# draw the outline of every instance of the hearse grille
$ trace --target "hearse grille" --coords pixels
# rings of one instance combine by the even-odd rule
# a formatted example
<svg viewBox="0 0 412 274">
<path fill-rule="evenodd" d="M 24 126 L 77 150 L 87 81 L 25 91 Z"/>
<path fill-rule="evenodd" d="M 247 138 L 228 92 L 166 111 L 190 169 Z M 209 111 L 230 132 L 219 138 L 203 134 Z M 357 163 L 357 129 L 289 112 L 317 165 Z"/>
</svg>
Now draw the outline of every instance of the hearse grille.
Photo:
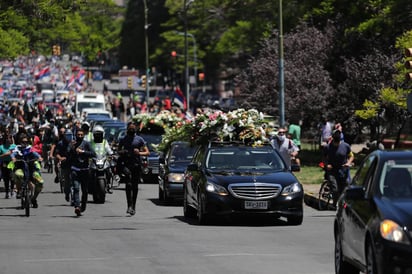
<svg viewBox="0 0 412 274">
<path fill-rule="evenodd" d="M 281 185 L 277 184 L 261 183 L 239 183 L 235 184 L 231 184 L 227 187 L 232 195 L 237 198 L 252 200 L 261 200 L 273 198 L 278 196 L 282 189 Z"/>
</svg>

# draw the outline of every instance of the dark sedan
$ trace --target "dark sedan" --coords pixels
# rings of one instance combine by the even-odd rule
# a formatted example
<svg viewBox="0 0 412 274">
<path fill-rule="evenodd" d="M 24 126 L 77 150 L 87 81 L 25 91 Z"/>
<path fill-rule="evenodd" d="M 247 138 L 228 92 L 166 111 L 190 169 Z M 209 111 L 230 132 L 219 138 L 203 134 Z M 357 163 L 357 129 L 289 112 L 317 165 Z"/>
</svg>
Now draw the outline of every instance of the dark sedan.
<svg viewBox="0 0 412 274">
<path fill-rule="evenodd" d="M 286 217 L 289 225 L 301 225 L 303 218 L 303 191 L 302 186 L 294 175 L 287 168 L 279 153 L 269 145 L 255 146 L 250 146 L 234 143 L 227 144 L 221 143 L 215 143 L 200 148 L 195 154 L 191 163 L 186 169 L 184 188 L 184 217 L 196 217 L 199 224 L 207 223 L 213 215 L 246 214 L 270 214 L 277 218 Z"/>
<path fill-rule="evenodd" d="M 165 157 L 160 157 L 159 180 L 159 201 L 167 201 L 172 198 L 179 199 L 183 198 L 183 191 L 184 173 L 187 166 L 190 162 L 195 151 L 196 147 L 191 145 L 187 142 L 177 141 L 179 142 L 173 142 L 170 147 L 166 153 Z"/>
<path fill-rule="evenodd" d="M 412 182 L 411 178 L 412 166 L 412 151 L 375 151 L 366 157 L 358 169 L 350 186 L 346 188 L 339 200 L 334 226 L 335 244 L 335 269 L 337 274 L 347 274 L 363 272 L 370 273 L 412 273 Z"/>
</svg>

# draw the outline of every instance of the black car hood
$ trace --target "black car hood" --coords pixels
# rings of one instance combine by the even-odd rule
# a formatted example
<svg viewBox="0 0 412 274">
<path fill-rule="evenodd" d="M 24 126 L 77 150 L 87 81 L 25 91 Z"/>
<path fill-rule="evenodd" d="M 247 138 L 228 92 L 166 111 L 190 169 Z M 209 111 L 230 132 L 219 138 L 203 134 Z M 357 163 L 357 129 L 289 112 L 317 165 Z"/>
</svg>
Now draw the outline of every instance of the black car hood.
<svg viewBox="0 0 412 274">
<path fill-rule="evenodd" d="M 380 211 L 382 218 L 386 219 L 390 219 L 396 222 L 402 226 L 406 226 L 411 229 L 412 227 L 412 199 L 391 199 L 384 197 L 380 199 L 376 199 L 377 206 Z"/>
<path fill-rule="evenodd" d="M 226 186 L 233 183 L 251 183 L 255 182 L 260 183 L 275 183 L 283 185 L 287 185 L 294 182 L 298 182 L 295 176 L 291 173 L 287 171 L 272 172 L 250 171 L 244 171 L 240 172 L 232 171 L 224 171 L 220 172 L 208 172 L 208 176 L 210 181 L 215 183 L 219 185 Z"/>
</svg>

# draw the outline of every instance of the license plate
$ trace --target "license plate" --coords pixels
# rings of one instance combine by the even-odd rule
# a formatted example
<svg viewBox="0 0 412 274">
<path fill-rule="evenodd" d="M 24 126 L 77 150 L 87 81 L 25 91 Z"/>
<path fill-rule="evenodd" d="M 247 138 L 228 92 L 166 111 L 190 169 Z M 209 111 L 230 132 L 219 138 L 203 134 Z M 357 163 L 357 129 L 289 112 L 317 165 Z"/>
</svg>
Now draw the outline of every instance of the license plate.
<svg viewBox="0 0 412 274">
<path fill-rule="evenodd" d="M 245 201 L 245 209 L 267 209 L 268 207 L 268 202 L 266 201 Z"/>
</svg>

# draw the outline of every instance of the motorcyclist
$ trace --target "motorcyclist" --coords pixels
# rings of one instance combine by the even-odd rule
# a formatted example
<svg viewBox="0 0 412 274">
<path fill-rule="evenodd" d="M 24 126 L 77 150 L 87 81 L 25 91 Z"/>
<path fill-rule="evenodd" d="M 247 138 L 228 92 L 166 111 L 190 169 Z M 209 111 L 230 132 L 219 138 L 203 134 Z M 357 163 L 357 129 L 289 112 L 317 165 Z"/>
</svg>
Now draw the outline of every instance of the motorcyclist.
<svg viewBox="0 0 412 274">
<path fill-rule="evenodd" d="M 86 121 L 84 121 L 81 126 L 81 128 L 84 132 L 84 140 L 88 142 L 91 142 L 92 138 L 93 137 L 91 132 L 90 131 L 90 123 Z"/>
<path fill-rule="evenodd" d="M 140 156 L 149 156 L 150 153 L 148 148 L 144 139 L 136 134 L 136 126 L 134 123 L 130 122 L 127 127 L 127 133 L 124 137 L 119 140 L 118 150 L 119 158 L 117 164 L 117 170 L 120 175 L 124 178 L 126 185 L 127 213 L 133 216 L 136 213 L 135 208 L 138 192 L 138 183 L 141 178 L 141 161 Z"/>
<path fill-rule="evenodd" d="M 105 134 L 103 127 L 99 125 L 96 125 L 93 129 L 92 133 L 93 137 L 91 143 L 92 148 L 95 152 L 97 156 L 107 156 L 111 157 L 113 155 L 113 151 L 110 146 L 108 142 L 104 137 L 104 132 Z M 111 194 L 112 193 L 111 184 L 107 183 L 107 187 L 106 191 Z M 110 182 L 110 176 L 111 176 L 110 172 L 107 172 L 107 182 L 109 182 Z"/>
<path fill-rule="evenodd" d="M 37 198 L 39 194 L 42 190 L 44 181 L 41 176 L 40 168 L 41 155 L 36 152 L 32 151 L 29 142 L 29 137 L 25 134 L 21 134 L 20 139 L 18 144 L 15 148 L 10 156 L 13 164 L 9 164 L 9 168 L 13 169 L 13 177 L 15 181 L 18 193 L 20 193 L 21 186 L 24 181 L 24 164 L 19 160 L 23 160 L 27 161 L 29 170 L 29 182 L 30 184 L 29 186 L 32 190 L 34 184 L 34 192 L 31 201 L 33 208 L 38 208 Z"/>
</svg>

